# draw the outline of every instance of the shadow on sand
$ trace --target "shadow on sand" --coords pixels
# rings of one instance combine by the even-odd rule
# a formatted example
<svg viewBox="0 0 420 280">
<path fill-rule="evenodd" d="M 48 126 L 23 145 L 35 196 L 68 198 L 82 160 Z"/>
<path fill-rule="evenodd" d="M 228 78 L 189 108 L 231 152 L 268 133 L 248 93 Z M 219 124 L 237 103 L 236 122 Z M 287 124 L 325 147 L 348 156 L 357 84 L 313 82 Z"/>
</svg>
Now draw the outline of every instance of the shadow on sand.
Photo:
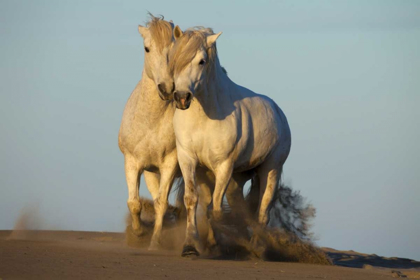
<svg viewBox="0 0 420 280">
<path fill-rule="evenodd" d="M 414 260 L 403 258 L 399 258 L 393 257 L 389 258 L 378 256 L 374 254 L 371 255 L 359 253 L 354 251 L 337 251 L 333 249 L 329 248 L 324 248 L 323 250 L 333 262 L 335 265 L 348 267 L 359 268 L 366 268 L 367 266 L 387 268 L 400 269 L 420 269 L 420 262 Z"/>
</svg>

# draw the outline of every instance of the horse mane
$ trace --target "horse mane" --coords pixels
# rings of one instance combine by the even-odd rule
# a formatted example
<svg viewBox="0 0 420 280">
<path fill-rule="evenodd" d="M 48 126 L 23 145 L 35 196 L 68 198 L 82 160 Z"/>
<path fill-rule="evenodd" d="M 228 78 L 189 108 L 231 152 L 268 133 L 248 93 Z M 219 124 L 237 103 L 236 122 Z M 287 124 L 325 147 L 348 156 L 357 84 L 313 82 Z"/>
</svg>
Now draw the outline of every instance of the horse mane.
<svg viewBox="0 0 420 280">
<path fill-rule="evenodd" d="M 160 16 L 156 17 L 150 13 L 149 14 L 150 20 L 146 23 L 146 27 L 147 26 L 154 41 L 158 50 L 161 51 L 166 47 L 170 45 L 173 41 L 173 30 L 174 26 L 172 22 L 165 21 L 163 16 Z"/>
<path fill-rule="evenodd" d="M 211 28 L 207 28 L 198 26 L 186 30 L 181 37 L 176 40 L 174 46 L 173 46 L 169 56 L 169 67 L 172 74 L 178 73 L 182 71 L 192 60 L 195 56 L 198 50 L 202 47 L 206 50 L 207 54 L 207 61 L 206 65 L 207 71 L 210 75 L 214 74 L 215 67 L 214 67 L 217 57 L 217 53 L 216 42 L 210 47 L 207 46 L 207 36 L 215 34 Z M 227 72 L 223 69 L 225 73 Z"/>
</svg>

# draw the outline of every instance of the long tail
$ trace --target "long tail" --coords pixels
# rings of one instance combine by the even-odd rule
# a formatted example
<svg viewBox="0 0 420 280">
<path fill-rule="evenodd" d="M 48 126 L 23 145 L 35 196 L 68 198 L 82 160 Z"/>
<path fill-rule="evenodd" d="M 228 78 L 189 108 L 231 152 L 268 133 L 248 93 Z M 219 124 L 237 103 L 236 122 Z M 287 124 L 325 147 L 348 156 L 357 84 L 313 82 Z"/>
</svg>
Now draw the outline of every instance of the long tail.
<svg viewBox="0 0 420 280">
<path fill-rule="evenodd" d="M 272 201 L 272 205 L 270 211 L 270 226 L 282 228 L 286 231 L 294 234 L 301 239 L 309 240 L 314 237 L 311 231 L 312 222 L 316 215 L 316 210 L 312 204 L 306 200 L 306 198 L 302 196 L 298 190 L 294 190 L 289 186 L 288 186 L 283 183 L 279 183 L 279 187 L 277 188 Z"/>
</svg>

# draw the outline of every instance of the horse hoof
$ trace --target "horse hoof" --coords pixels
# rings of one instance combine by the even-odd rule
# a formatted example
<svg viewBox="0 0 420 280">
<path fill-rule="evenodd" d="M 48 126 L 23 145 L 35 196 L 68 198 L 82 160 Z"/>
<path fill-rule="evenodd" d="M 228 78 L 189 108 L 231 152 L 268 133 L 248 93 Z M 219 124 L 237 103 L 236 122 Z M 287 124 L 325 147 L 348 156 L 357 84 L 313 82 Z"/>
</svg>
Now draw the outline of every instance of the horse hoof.
<svg viewBox="0 0 420 280">
<path fill-rule="evenodd" d="M 187 245 L 183 247 L 182 256 L 183 257 L 197 256 L 201 255 L 199 253 L 194 246 L 190 245 Z"/>
</svg>

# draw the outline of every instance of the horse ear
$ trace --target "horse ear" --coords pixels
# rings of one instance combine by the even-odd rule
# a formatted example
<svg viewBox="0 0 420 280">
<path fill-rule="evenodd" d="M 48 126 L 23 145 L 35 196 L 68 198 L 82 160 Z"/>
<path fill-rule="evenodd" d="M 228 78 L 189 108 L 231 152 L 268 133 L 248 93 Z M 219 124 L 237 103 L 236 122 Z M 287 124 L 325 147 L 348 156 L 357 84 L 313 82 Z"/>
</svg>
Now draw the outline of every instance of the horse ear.
<svg viewBox="0 0 420 280">
<path fill-rule="evenodd" d="M 213 45 L 216 41 L 218 37 L 223 33 L 221 32 L 219 32 L 219 33 L 208 36 L 207 37 L 207 46 L 209 47 Z"/>
<path fill-rule="evenodd" d="M 138 30 L 142 37 L 145 38 L 149 35 L 149 29 L 146 27 L 139 25 L 138 28 Z"/>
<path fill-rule="evenodd" d="M 179 39 L 183 34 L 182 30 L 181 29 L 178 25 L 176 25 L 173 32 L 174 34 L 174 36 L 175 40 Z"/>
</svg>

